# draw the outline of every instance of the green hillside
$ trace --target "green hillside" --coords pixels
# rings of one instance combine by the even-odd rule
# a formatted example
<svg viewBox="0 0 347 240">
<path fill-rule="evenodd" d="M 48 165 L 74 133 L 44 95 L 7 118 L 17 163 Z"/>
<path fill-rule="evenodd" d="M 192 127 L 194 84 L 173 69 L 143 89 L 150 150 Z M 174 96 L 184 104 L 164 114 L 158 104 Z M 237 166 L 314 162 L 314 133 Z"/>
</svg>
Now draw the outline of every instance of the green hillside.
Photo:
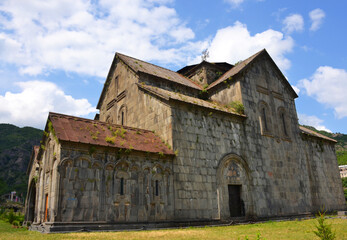
<svg viewBox="0 0 347 240">
<path fill-rule="evenodd" d="M 339 166 L 340 165 L 347 165 L 347 134 L 337 133 L 330 133 L 325 131 L 321 131 L 316 129 L 313 127 L 304 125 L 304 127 L 305 127 L 321 134 L 333 139 L 337 141 L 337 144 L 335 145 L 337 158 Z"/>
<path fill-rule="evenodd" d="M 7 193 L 13 190 L 17 191 L 17 195 L 23 194 L 24 197 L 27 189 L 27 179 L 26 172 L 27 166 L 29 162 L 32 150 L 33 145 L 38 145 L 42 137 L 42 130 L 37 129 L 29 127 L 20 128 L 10 124 L 0 124 L 0 195 Z"/>
</svg>

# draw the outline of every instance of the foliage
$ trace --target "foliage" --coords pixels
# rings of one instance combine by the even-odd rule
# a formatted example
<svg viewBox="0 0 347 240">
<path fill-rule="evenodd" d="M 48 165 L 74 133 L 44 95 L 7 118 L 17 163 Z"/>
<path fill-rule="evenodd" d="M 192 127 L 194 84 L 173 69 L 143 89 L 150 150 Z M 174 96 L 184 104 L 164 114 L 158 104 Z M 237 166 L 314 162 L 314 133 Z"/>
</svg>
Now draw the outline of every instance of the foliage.
<svg viewBox="0 0 347 240">
<path fill-rule="evenodd" d="M 335 239 L 336 235 L 335 232 L 332 231 L 332 229 L 331 225 L 326 223 L 325 214 L 325 212 L 319 212 L 318 216 L 317 214 L 317 219 L 318 225 L 316 225 L 317 231 L 313 231 L 315 235 L 317 235 L 320 239 L 325 240 L 331 240 Z"/>
<path fill-rule="evenodd" d="M 336 145 L 335 146 L 336 150 L 336 154 L 338 163 L 338 165 L 347 165 L 347 134 L 337 133 L 332 133 L 321 130 L 317 130 L 317 129 L 311 126 L 303 125 L 304 127 L 316 132 L 333 139 L 337 141 Z"/>
<path fill-rule="evenodd" d="M 337 149 L 336 153 L 338 162 L 338 165 L 347 165 L 347 150 L 342 150 L 338 151 Z"/>
<path fill-rule="evenodd" d="M 229 104 L 230 106 L 230 107 L 234 109 L 236 113 L 243 114 L 244 114 L 244 106 L 241 102 L 237 101 L 233 101 Z"/>
<path fill-rule="evenodd" d="M 0 212 L 1 213 L 0 218 L 2 220 L 14 225 L 15 226 L 21 226 L 24 220 L 24 215 L 19 212 L 17 212 L 15 213 L 13 209 L 2 209 Z"/>
</svg>

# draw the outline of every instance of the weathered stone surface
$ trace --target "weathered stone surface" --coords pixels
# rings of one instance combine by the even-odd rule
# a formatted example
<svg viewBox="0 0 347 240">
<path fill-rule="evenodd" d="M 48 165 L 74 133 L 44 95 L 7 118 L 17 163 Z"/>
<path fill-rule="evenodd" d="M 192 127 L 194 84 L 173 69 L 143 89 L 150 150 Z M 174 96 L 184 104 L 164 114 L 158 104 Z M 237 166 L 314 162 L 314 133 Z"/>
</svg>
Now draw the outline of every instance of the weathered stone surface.
<svg viewBox="0 0 347 240">
<path fill-rule="evenodd" d="M 47 138 L 37 164 L 33 165 L 29 178 L 29 184 L 36 175 L 37 183 L 28 186 L 36 188 L 34 222 L 106 221 L 115 223 L 128 222 L 150 222 L 172 220 L 195 220 L 212 219 L 225 220 L 231 217 L 271 217 L 304 214 L 317 211 L 324 206 L 326 210 L 342 210 L 346 208 L 338 171 L 334 145 L 331 140 L 303 134 L 299 128 L 294 100 L 297 96 L 268 55 L 261 51 L 250 63 L 246 61 L 226 72 L 240 70 L 220 84 L 208 88 L 206 105 L 185 101 L 190 97 L 194 97 L 198 103 L 203 92 L 178 83 L 173 79 L 163 79 L 154 74 L 146 74 L 135 71 L 120 59 L 116 59 L 106 83 L 99 104 L 100 120 L 155 131 L 167 146 L 177 152 L 174 158 L 141 152 L 118 153 L 118 149 L 94 146 L 91 153 L 91 145 L 68 142 L 57 142 L 52 132 Z M 198 84 L 212 83 L 216 76 L 216 68 L 209 69 L 210 64 L 203 64 L 200 72 L 196 70 L 192 76 Z M 227 106 L 234 101 L 240 101 L 244 107 L 244 114 L 229 111 Z M 180 97 L 172 98 L 155 89 L 162 89 Z M 45 208 L 46 204 L 50 213 L 46 217 Z M 210 104 L 215 104 L 216 108 L 209 108 Z M 147 85 L 151 88 L 140 87 Z"/>
</svg>

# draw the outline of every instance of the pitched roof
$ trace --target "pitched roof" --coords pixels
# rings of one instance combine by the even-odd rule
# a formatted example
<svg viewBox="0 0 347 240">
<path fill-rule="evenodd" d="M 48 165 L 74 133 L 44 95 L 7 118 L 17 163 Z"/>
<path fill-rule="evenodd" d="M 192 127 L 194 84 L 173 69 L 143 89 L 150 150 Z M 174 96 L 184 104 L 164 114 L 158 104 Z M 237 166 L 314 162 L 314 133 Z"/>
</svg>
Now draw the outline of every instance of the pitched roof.
<svg viewBox="0 0 347 240">
<path fill-rule="evenodd" d="M 139 87 L 160 97 L 165 99 L 166 100 L 170 100 L 170 99 L 178 101 L 183 102 L 202 107 L 212 110 L 219 111 L 231 114 L 242 117 L 246 117 L 246 115 L 237 113 L 233 111 L 234 110 L 230 107 L 226 107 L 226 106 L 214 101 L 208 101 L 193 97 L 176 92 L 174 92 L 160 88 L 155 87 L 143 84 L 138 84 Z"/>
<path fill-rule="evenodd" d="M 267 52 L 266 49 L 264 49 L 260 51 L 251 56 L 245 60 L 240 62 L 237 64 L 231 69 L 224 74 L 217 80 L 210 85 L 207 89 L 208 90 L 223 82 L 231 77 L 231 78 L 245 69 L 259 56 L 265 53 L 268 57 L 273 63 L 275 67 L 282 76 L 284 80 L 285 83 L 296 99 L 298 96 L 284 76 L 271 57 Z"/>
<path fill-rule="evenodd" d="M 229 70 L 234 66 L 230 64 L 225 62 L 212 62 L 202 61 L 201 63 L 188 66 L 186 66 L 179 70 L 177 72 L 185 76 L 189 76 L 188 77 L 198 69 L 204 64 L 209 64 L 207 65 L 213 66 L 225 72 Z"/>
<path fill-rule="evenodd" d="M 125 54 L 116 53 L 116 55 L 132 69 L 136 72 L 140 72 L 148 74 L 168 80 L 183 85 L 200 90 L 202 89 L 199 85 L 195 83 L 191 80 L 178 73 L 162 67 L 157 66 L 153 64 L 137 59 L 124 55 Z"/>
<path fill-rule="evenodd" d="M 48 119 L 51 121 L 54 132 L 59 141 L 63 141 L 88 144 L 93 145 L 118 148 L 119 149 L 127 149 L 145 152 L 160 153 L 167 155 L 172 155 L 175 153 L 165 145 L 162 140 L 151 131 L 129 127 L 93 120 L 81 118 L 50 112 Z"/>
<path fill-rule="evenodd" d="M 302 133 L 315 137 L 321 138 L 325 140 L 331 141 L 335 143 L 337 142 L 337 141 L 333 139 L 321 134 L 311 130 L 302 126 L 299 126 L 300 129 Z"/>
</svg>

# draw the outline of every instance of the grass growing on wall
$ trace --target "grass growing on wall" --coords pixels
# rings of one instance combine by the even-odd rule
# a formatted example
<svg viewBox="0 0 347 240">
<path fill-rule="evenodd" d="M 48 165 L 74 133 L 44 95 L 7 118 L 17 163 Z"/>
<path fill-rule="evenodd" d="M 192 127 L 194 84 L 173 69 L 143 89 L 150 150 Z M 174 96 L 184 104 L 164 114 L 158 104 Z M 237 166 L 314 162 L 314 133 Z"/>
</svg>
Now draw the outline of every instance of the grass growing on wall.
<svg viewBox="0 0 347 240">
<path fill-rule="evenodd" d="M 200 227 L 202 228 L 191 227 L 184 229 L 155 230 L 149 231 L 112 232 L 87 232 L 60 234 L 42 234 L 37 232 L 27 231 L 25 228 L 17 229 L 12 228 L 10 224 L 0 221 L 0 239 L 18 239 L 22 240 L 27 239 L 33 239 L 37 240 L 44 239 L 101 239 L 140 239 L 195 239 L 199 240 L 206 239 L 239 239 L 241 240 L 248 239 L 252 240 L 257 239 L 257 235 L 260 234 L 261 238 L 269 240 L 274 239 L 318 239 L 312 231 L 316 230 L 315 224 L 317 219 L 309 219 L 311 220 L 294 221 L 270 222 L 245 225 L 239 225 L 223 227 Z M 334 231 L 336 231 L 336 239 L 347 239 L 347 219 L 327 219 L 327 223 L 331 225 Z"/>
</svg>

